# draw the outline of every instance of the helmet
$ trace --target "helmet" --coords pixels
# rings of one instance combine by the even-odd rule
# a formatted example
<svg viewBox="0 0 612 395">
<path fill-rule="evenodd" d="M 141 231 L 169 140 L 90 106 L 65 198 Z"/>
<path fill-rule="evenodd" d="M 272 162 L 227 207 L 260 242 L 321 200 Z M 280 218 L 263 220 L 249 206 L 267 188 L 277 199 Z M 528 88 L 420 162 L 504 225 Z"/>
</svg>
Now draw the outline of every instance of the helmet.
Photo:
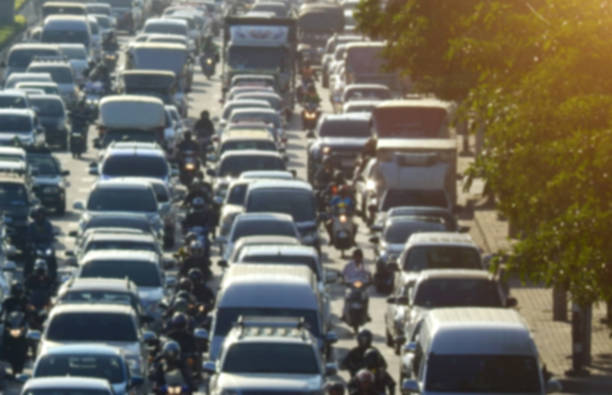
<svg viewBox="0 0 612 395">
<path fill-rule="evenodd" d="M 371 345 L 373 337 L 371 332 L 367 329 L 363 329 L 358 333 L 357 337 L 357 341 L 359 346 L 365 348 L 369 348 Z"/>
<path fill-rule="evenodd" d="M 332 159 L 331 157 L 326 155 L 323 159 L 323 166 L 327 167 L 331 167 L 333 164 Z"/>
<path fill-rule="evenodd" d="M 197 268 L 193 268 L 188 271 L 188 277 L 192 282 L 192 284 L 196 284 L 202 282 L 204 278 L 204 276 L 201 270 Z"/>
<path fill-rule="evenodd" d="M 360 385 L 372 385 L 374 382 L 374 376 L 372 372 L 366 369 L 362 369 L 357 372 L 357 373 L 355 377 L 357 381 Z"/>
<path fill-rule="evenodd" d="M 175 312 L 172 317 L 171 320 L 170 326 L 174 329 L 182 330 L 186 329 L 187 325 L 187 316 L 185 313 L 181 312 Z"/>
<path fill-rule="evenodd" d="M 167 359 L 171 361 L 177 361 L 179 358 L 181 353 L 181 349 L 179 344 L 175 341 L 171 340 L 164 343 L 161 353 Z"/>
<path fill-rule="evenodd" d="M 209 117 L 209 112 L 207 110 L 203 110 L 200 114 L 200 118 L 203 119 L 208 119 Z"/>
<path fill-rule="evenodd" d="M 343 383 L 336 381 L 334 382 L 329 382 L 326 387 L 327 393 L 329 394 L 340 395 L 344 394 L 344 387 Z"/>
<path fill-rule="evenodd" d="M 196 197 L 192 200 L 191 205 L 194 211 L 204 211 L 205 209 L 205 202 L 203 198 L 201 197 Z"/>
<path fill-rule="evenodd" d="M 353 252 L 352 257 L 353 255 L 353 259 L 358 260 L 362 260 L 363 258 L 363 252 L 360 248 L 356 248 Z"/>
<path fill-rule="evenodd" d="M 191 280 L 189 278 L 185 277 L 184 277 L 182 278 L 181 278 L 178 284 L 178 288 L 179 290 L 183 290 L 187 292 L 192 292 L 193 288 L 193 284 Z"/>
<path fill-rule="evenodd" d="M 339 170 L 336 170 L 334 173 L 334 182 L 339 185 L 341 185 L 345 183 L 345 177 L 343 172 Z"/>
<path fill-rule="evenodd" d="M 197 256 L 202 256 L 204 253 L 204 247 L 200 241 L 199 240 L 195 240 L 190 243 L 190 248 L 192 255 Z"/>
<path fill-rule="evenodd" d="M 18 297 L 22 296 L 24 291 L 23 289 L 23 285 L 18 281 L 17 280 L 13 280 L 11 284 L 10 294 L 13 296 Z"/>
<path fill-rule="evenodd" d="M 33 267 L 35 272 L 39 274 L 46 274 L 48 269 L 46 260 L 42 259 L 37 259 L 35 262 Z"/>
<path fill-rule="evenodd" d="M 172 306 L 173 310 L 176 312 L 183 312 L 183 313 L 187 311 L 189 307 L 189 304 L 188 299 L 177 297 Z"/>
<path fill-rule="evenodd" d="M 34 209 L 31 214 L 31 218 L 37 221 L 40 220 L 44 219 L 46 215 L 44 208 L 40 207 Z"/>
<path fill-rule="evenodd" d="M 192 139 L 192 132 L 190 130 L 186 130 L 188 131 L 185 131 L 183 135 L 185 140 L 189 141 L 190 140 Z"/>
<path fill-rule="evenodd" d="M 363 355 L 363 360 L 364 366 L 368 369 L 374 369 L 379 367 L 380 366 L 381 356 L 378 351 L 374 348 L 368 348 Z"/>
</svg>

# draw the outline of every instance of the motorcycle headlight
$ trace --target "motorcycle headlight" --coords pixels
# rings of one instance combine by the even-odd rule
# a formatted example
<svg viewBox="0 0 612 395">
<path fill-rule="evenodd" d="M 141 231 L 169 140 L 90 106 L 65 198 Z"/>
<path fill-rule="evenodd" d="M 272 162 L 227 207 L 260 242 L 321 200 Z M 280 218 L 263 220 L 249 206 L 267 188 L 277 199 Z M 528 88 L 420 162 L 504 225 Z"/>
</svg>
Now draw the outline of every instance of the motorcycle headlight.
<svg viewBox="0 0 612 395">
<path fill-rule="evenodd" d="M 306 112 L 305 114 L 305 118 L 311 120 L 315 119 L 316 117 L 316 113 L 314 112 Z"/>
<path fill-rule="evenodd" d="M 192 163 L 186 163 L 185 165 L 185 169 L 188 170 L 195 170 L 195 165 Z"/>
<path fill-rule="evenodd" d="M 21 328 L 13 328 L 15 329 L 10 329 L 9 333 L 11 337 L 15 337 L 16 338 L 21 336 L 23 329 Z"/>
<path fill-rule="evenodd" d="M 322 148 L 322 153 L 325 154 L 325 155 L 330 153 L 331 152 L 331 148 L 328 146 L 326 146 Z"/>
<path fill-rule="evenodd" d="M 370 191 L 376 191 L 377 187 L 377 185 L 375 181 L 370 179 L 366 181 L 366 189 Z"/>
<path fill-rule="evenodd" d="M 182 392 L 182 386 L 170 386 L 166 388 L 166 390 L 167 394 L 172 395 L 180 395 Z"/>
<path fill-rule="evenodd" d="M 212 65 L 213 62 L 211 58 L 208 58 L 206 62 L 208 65 Z"/>
<path fill-rule="evenodd" d="M 342 223 L 346 223 L 348 220 L 347 216 L 344 214 L 343 214 L 339 216 L 339 221 Z"/>
</svg>

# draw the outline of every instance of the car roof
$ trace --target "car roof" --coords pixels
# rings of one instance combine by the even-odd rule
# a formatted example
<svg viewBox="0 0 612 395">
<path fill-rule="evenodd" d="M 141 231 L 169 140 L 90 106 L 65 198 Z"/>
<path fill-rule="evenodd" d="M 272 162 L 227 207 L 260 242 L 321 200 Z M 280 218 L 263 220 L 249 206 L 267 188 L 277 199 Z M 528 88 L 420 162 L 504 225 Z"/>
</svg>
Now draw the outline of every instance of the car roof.
<svg viewBox="0 0 612 395">
<path fill-rule="evenodd" d="M 51 94 L 37 94 L 33 95 L 28 96 L 30 100 L 41 100 L 58 101 L 62 103 L 63 106 L 64 104 L 63 100 L 59 95 Z M 24 83 L 29 85 L 29 82 Z M 21 82 L 17 85 L 22 84 Z M 35 84 L 37 83 L 32 83 Z"/>
<path fill-rule="evenodd" d="M 119 178 L 115 178 L 107 180 L 99 180 L 94 184 L 93 189 L 103 188 L 132 188 L 136 188 L 147 189 L 151 188 L 151 184 L 148 180 L 141 178 L 140 179 L 136 178 L 124 177 Z"/>
<path fill-rule="evenodd" d="M 249 185 L 249 192 L 254 191 L 260 189 L 293 189 L 305 191 L 313 191 L 312 185 L 305 181 L 294 179 L 281 179 L 269 180 L 264 179 L 256 181 Z"/>
<path fill-rule="evenodd" d="M 229 131 L 224 132 L 221 137 L 221 141 L 223 142 L 235 140 L 246 140 L 244 139 L 253 140 L 265 140 L 274 141 L 274 139 L 271 135 L 269 131 L 263 130 L 234 129 Z"/>
<path fill-rule="evenodd" d="M 25 156 L 26 152 L 23 148 L 19 147 L 4 146 L 0 146 L 0 153 L 13 154 L 17 154 Z"/>
<path fill-rule="evenodd" d="M 385 85 L 381 84 L 369 83 L 355 83 L 353 84 L 349 84 L 344 87 L 345 91 L 353 89 L 378 89 L 390 91 L 389 87 Z"/>
<path fill-rule="evenodd" d="M 220 161 L 223 161 L 226 157 L 241 156 L 251 156 L 274 157 L 282 159 L 280 153 L 273 151 L 251 150 L 232 150 L 224 152 L 221 156 Z"/>
<path fill-rule="evenodd" d="M 132 307 L 128 305 L 116 304 L 109 304 L 98 303 L 94 304 L 60 304 L 53 307 L 48 316 L 53 316 L 66 313 L 84 313 L 88 314 L 105 313 L 110 313 L 134 315 L 135 313 Z"/>
<path fill-rule="evenodd" d="M 129 241 L 146 242 L 157 243 L 157 241 L 153 235 L 146 233 L 137 233 L 121 232 L 117 233 L 114 232 L 110 233 L 101 233 L 93 234 L 89 240 L 90 241 Z"/>
<path fill-rule="evenodd" d="M 264 113 L 273 115 L 278 116 L 280 117 L 275 109 L 271 108 L 267 108 L 261 107 L 263 108 L 255 107 L 249 107 L 247 108 L 238 108 L 232 111 L 232 116 L 237 115 L 235 114 L 250 113 Z"/>
<path fill-rule="evenodd" d="M 0 108 L 0 116 L 3 115 L 15 115 L 24 117 L 28 117 L 32 118 L 35 114 L 33 110 L 31 109 L 4 109 Z"/>
<path fill-rule="evenodd" d="M 235 96 L 233 101 L 237 101 L 244 100 L 246 99 L 240 99 L 241 95 L 243 97 L 249 96 L 256 97 L 271 97 L 276 98 L 280 100 L 282 99 L 281 96 L 273 91 L 269 91 L 265 90 L 266 91 L 260 91 L 246 92 L 238 94 Z"/>
<path fill-rule="evenodd" d="M 236 241 L 236 246 L 244 246 L 243 248 L 250 245 L 257 245 L 260 243 L 267 245 L 269 245 L 272 243 L 278 243 L 275 245 L 301 245 L 300 240 L 294 237 L 287 236 L 273 235 L 253 235 L 242 237 Z"/>
<path fill-rule="evenodd" d="M 148 18 L 145 23 L 145 26 L 150 24 L 154 24 L 169 23 L 174 24 L 187 25 L 187 22 L 178 18 Z"/>
<path fill-rule="evenodd" d="M 41 356 L 56 355 L 73 355 L 84 354 L 89 355 L 93 354 L 98 355 L 121 356 L 123 355 L 121 349 L 109 345 L 105 345 L 97 343 L 82 343 L 78 344 L 72 344 L 62 345 L 45 349 L 45 353 L 37 358 L 37 361 Z"/>
<path fill-rule="evenodd" d="M 406 243 L 406 248 L 410 246 L 427 245 L 436 245 L 445 246 L 449 245 L 454 246 L 460 246 L 477 248 L 477 247 L 470 235 L 465 233 L 445 232 L 418 232 L 411 235 Z"/>
<path fill-rule="evenodd" d="M 87 252 L 82 259 L 82 264 L 97 260 L 114 261 L 145 261 L 155 265 L 159 262 L 159 258 L 156 252 L 139 250 L 114 250 L 110 249 L 108 250 L 95 250 Z"/>
<path fill-rule="evenodd" d="M 110 383 L 105 379 L 86 377 L 71 377 L 67 376 L 65 377 L 42 377 L 29 379 L 24 385 L 22 392 L 24 393 L 29 390 L 44 389 L 79 389 L 102 390 L 108 391 L 108 394 L 113 393 Z"/>
<path fill-rule="evenodd" d="M 423 281 L 429 279 L 470 279 L 474 280 L 478 279 L 485 280 L 494 280 L 495 278 L 493 274 L 486 270 L 453 269 L 426 269 L 419 272 L 418 281 Z"/>
<path fill-rule="evenodd" d="M 318 254 L 314 247 L 303 245 L 250 245 L 243 248 L 241 252 L 241 256 L 267 256 L 271 255 L 282 256 L 294 256 L 313 257 L 318 260 Z"/>
<path fill-rule="evenodd" d="M 75 291 L 94 290 L 103 290 L 119 292 L 125 292 L 136 293 L 137 290 L 136 285 L 126 278 L 125 279 L 105 278 L 102 277 L 98 278 L 74 278 L 65 292 Z"/>
<path fill-rule="evenodd" d="M 435 98 L 425 97 L 414 97 L 416 98 L 405 99 L 385 100 L 380 103 L 377 108 L 386 108 L 407 107 L 430 108 L 438 108 L 443 109 L 449 111 L 450 103 Z"/>
<path fill-rule="evenodd" d="M 236 216 L 234 222 L 255 221 L 276 221 L 289 222 L 294 223 L 293 218 L 290 214 L 271 212 L 252 212 L 250 213 L 241 213 Z"/>
<path fill-rule="evenodd" d="M 19 96 L 25 98 L 29 96 L 24 92 L 17 89 L 3 89 L 5 90 L 0 90 L 0 96 Z"/>
<path fill-rule="evenodd" d="M 161 148 L 147 147 L 145 146 L 141 147 L 136 145 L 132 147 L 120 146 L 111 146 L 106 150 L 105 157 L 114 156 L 114 155 L 121 156 L 150 156 L 161 157 L 165 159 L 165 154 Z"/>
<path fill-rule="evenodd" d="M 283 170 L 250 170 L 241 173 L 239 180 L 244 180 L 273 179 L 286 179 L 290 180 L 295 178 L 293 174 L 289 171 Z"/>
<path fill-rule="evenodd" d="M 352 121 L 358 121 L 369 122 L 372 116 L 368 113 L 352 112 L 354 113 L 325 114 L 322 119 L 322 122 L 331 122 Z"/>
</svg>

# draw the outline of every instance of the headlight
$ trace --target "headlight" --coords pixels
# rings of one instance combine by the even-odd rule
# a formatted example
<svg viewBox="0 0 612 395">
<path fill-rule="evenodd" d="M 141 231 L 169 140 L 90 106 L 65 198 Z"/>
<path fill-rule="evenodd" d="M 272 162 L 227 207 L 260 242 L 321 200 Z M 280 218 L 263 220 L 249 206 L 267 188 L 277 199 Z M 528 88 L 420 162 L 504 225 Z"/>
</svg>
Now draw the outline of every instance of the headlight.
<svg viewBox="0 0 612 395">
<path fill-rule="evenodd" d="M 210 58 L 208 58 L 206 62 L 208 65 L 212 65 L 213 63 L 212 59 Z"/>
<path fill-rule="evenodd" d="M 306 112 L 305 114 L 305 118 L 311 120 L 315 119 L 316 117 L 316 112 Z M 328 146 L 327 148 L 329 148 Z"/>
<path fill-rule="evenodd" d="M 348 219 L 346 215 L 344 214 L 343 214 L 339 216 L 339 221 L 342 223 L 346 223 Z"/>
<path fill-rule="evenodd" d="M 21 336 L 22 332 L 22 328 L 13 328 L 15 329 L 10 329 L 9 333 L 11 337 L 15 337 L 16 338 Z"/>
<path fill-rule="evenodd" d="M 366 183 L 366 189 L 370 191 L 376 191 L 377 187 L 377 183 L 373 180 L 369 179 Z"/>
<path fill-rule="evenodd" d="M 186 163 L 185 165 L 185 169 L 188 170 L 195 170 L 195 165 L 192 163 Z"/>
<path fill-rule="evenodd" d="M 324 154 L 329 154 L 331 152 L 331 148 L 328 146 L 326 146 L 322 148 L 323 155 Z"/>
</svg>

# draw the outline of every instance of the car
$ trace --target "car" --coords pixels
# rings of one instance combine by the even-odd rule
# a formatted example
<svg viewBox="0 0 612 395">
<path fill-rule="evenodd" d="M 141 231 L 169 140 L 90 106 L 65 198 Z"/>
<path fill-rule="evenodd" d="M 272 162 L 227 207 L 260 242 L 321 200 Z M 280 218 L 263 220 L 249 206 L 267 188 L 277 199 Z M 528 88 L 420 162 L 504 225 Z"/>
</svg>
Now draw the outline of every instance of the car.
<svg viewBox="0 0 612 395">
<path fill-rule="evenodd" d="M 108 37 L 110 33 L 114 31 L 115 26 L 116 22 L 114 18 L 108 15 L 96 13 L 89 13 L 88 15 L 95 17 L 101 33 L 103 40 Z M 104 4 L 102 3 L 95 3 L 98 4 Z M 88 4 L 88 6 L 90 5 L 92 4 Z"/>
<path fill-rule="evenodd" d="M 308 180 L 312 182 L 316 174 L 321 167 L 324 158 L 329 157 L 334 168 L 340 170 L 349 178 L 354 172 L 356 159 L 360 154 L 365 144 L 371 136 L 370 127 L 370 115 L 361 113 L 351 114 L 326 114 L 321 117 L 313 133 L 307 137 L 310 137 L 307 148 L 307 170 Z"/>
<path fill-rule="evenodd" d="M 38 89 L 42 90 L 44 94 L 57 96 L 61 98 L 58 84 L 52 81 L 23 81 L 15 84 L 14 89 L 23 91 L 27 90 Z M 35 74 L 41 74 L 40 72 Z"/>
<path fill-rule="evenodd" d="M 0 161 L 5 162 L 19 162 L 27 164 L 26 159 L 26 154 L 25 149 L 20 147 L 4 146 L 0 146 Z"/>
<path fill-rule="evenodd" d="M 347 113 L 362 112 L 371 114 L 376 107 L 381 101 L 367 100 L 352 100 L 343 104 L 342 113 Z"/>
<path fill-rule="evenodd" d="M 247 100 L 232 100 L 225 103 L 221 112 L 221 116 L 218 122 L 218 132 L 222 133 L 233 111 L 242 108 L 272 108 L 268 101 L 262 100 L 258 100 L 251 99 Z"/>
<path fill-rule="evenodd" d="M 233 76 L 232 77 L 230 83 L 230 89 L 234 87 L 243 86 L 258 86 L 270 88 L 277 90 L 277 84 L 275 76 L 271 75 L 261 74 L 238 74 Z"/>
<path fill-rule="evenodd" d="M 60 95 L 63 99 L 67 107 L 71 107 L 75 105 L 78 100 L 80 94 L 79 89 L 75 80 L 75 76 L 70 62 L 59 57 L 53 58 L 34 58 L 25 72 L 40 73 L 50 73 L 53 81 L 58 84 Z"/>
<path fill-rule="evenodd" d="M 89 67 L 89 58 L 87 48 L 83 44 L 77 43 L 62 43 L 58 45 L 62 53 L 68 60 L 73 70 L 77 82 L 81 83 L 85 82 L 85 77 L 84 73 Z"/>
<path fill-rule="evenodd" d="M 24 145 L 30 145 L 43 142 L 44 136 L 44 130 L 38 119 L 36 113 L 31 109 L 0 109 L 0 145 L 13 145 L 16 138 Z"/>
<path fill-rule="evenodd" d="M 242 316 L 228 334 L 218 362 L 206 362 L 204 371 L 212 375 L 209 386 L 209 393 L 214 394 L 244 392 L 272 393 L 281 392 L 296 394 L 323 393 L 325 386 L 326 377 L 337 372 L 335 363 L 326 364 L 318 348 L 317 340 L 306 328 L 302 319 L 289 317 L 256 317 Z"/>
<path fill-rule="evenodd" d="M 17 89 L 11 90 L 0 90 L 0 109 L 27 109 L 32 107 L 28 95 L 24 92 Z"/>
<path fill-rule="evenodd" d="M 285 152 L 276 143 L 273 137 L 267 131 L 261 130 L 256 130 L 252 131 L 246 130 L 234 130 L 232 131 L 223 133 L 218 144 L 215 154 L 209 156 L 210 159 L 214 161 L 224 153 L 233 150 L 257 150 L 278 152 Z"/>
<path fill-rule="evenodd" d="M 94 250 L 85 254 L 79 263 L 74 278 L 116 278 L 121 279 L 126 278 L 135 283 L 138 288 L 139 296 L 146 313 L 150 315 L 156 323 L 160 324 L 162 313 L 159 309 L 159 303 L 166 295 L 166 285 L 170 283 L 171 277 L 165 277 L 163 269 L 163 263 L 160 258 L 155 252 L 132 250 Z"/>
<path fill-rule="evenodd" d="M 40 146 L 28 146 L 26 149 L 26 159 L 33 176 L 33 190 L 43 206 L 53 209 L 59 215 L 63 215 L 66 210 L 66 190 L 69 185 L 65 178 L 70 174 L 70 170 L 62 170 L 60 162 L 51 152 L 47 146 L 44 145 Z"/>
<path fill-rule="evenodd" d="M 300 240 L 294 236 L 260 235 L 255 235 L 253 236 L 246 236 L 238 239 L 234 246 L 233 251 L 229 258 L 228 262 L 235 262 L 245 248 L 252 246 L 297 246 L 302 245 Z"/>
<path fill-rule="evenodd" d="M 377 193 L 369 195 L 370 200 L 367 203 L 367 209 L 365 213 L 366 221 L 370 224 L 374 224 L 378 218 L 384 218 L 386 212 L 395 207 L 410 206 L 428 206 L 451 210 L 451 197 L 447 190 L 439 189 L 408 189 L 406 184 L 400 184 L 397 188 L 379 189 Z M 378 178 L 374 178 L 377 186 L 379 182 Z"/>
<path fill-rule="evenodd" d="M 61 51 L 56 44 L 42 43 L 22 43 L 13 44 L 8 51 L 6 61 L 3 65 L 5 67 L 4 71 L 3 80 L 6 82 L 9 76 L 14 73 L 24 73 L 34 57 L 39 56 L 57 56 L 61 55 Z"/>
<path fill-rule="evenodd" d="M 256 213 L 243 213 L 236 216 L 227 237 L 223 242 L 223 259 L 227 262 L 232 254 L 235 243 L 242 237 L 258 235 L 265 236 L 263 235 L 286 236 L 300 238 L 300 234 L 292 217 L 288 214 L 276 213 L 258 212 Z"/>
<path fill-rule="evenodd" d="M 438 308 L 428 313 L 415 336 L 415 341 L 405 346 L 401 360 L 400 377 L 404 393 L 437 394 L 442 387 L 444 392 L 455 393 L 484 393 L 543 394 L 562 391 L 561 385 L 557 380 L 544 378 L 544 369 L 532 336 L 523 318 L 514 309 L 490 308 L 466 308 Z M 512 369 L 508 368 L 511 363 Z"/>
<path fill-rule="evenodd" d="M 107 304 L 61 304 L 52 308 L 45 323 L 42 333 L 35 330 L 29 331 L 28 338 L 32 340 L 39 339 L 37 355 L 46 355 L 52 348 L 83 342 L 116 346 L 123 350 L 130 369 L 130 373 L 135 376 L 146 377 L 148 370 L 148 351 L 145 343 L 156 340 L 156 336 L 153 332 L 141 329 L 139 318 L 131 306 L 127 305 Z"/>
<path fill-rule="evenodd" d="M 395 217 L 408 216 L 422 216 L 439 218 L 445 225 L 446 229 L 449 231 L 465 233 L 469 231 L 469 227 L 461 226 L 459 225 L 456 217 L 451 210 L 444 208 L 432 206 L 399 206 L 389 209 L 387 212 L 379 214 L 370 229 L 377 232 L 381 231 L 385 221 L 388 219 Z"/>
<path fill-rule="evenodd" d="M 370 158 L 365 165 L 357 166 L 352 181 L 352 186 L 355 193 L 355 207 L 364 220 L 368 221 L 368 224 L 372 225 L 374 220 L 368 211 L 368 206 L 373 199 L 377 196 L 380 182 L 377 176 L 377 158 Z"/>
<path fill-rule="evenodd" d="M 37 95 L 30 95 L 28 98 L 40 121 L 45 133 L 45 142 L 49 145 L 59 146 L 63 150 L 68 148 L 69 117 L 65 106 L 63 100 L 60 96 L 52 94 L 39 94 Z"/>
<path fill-rule="evenodd" d="M 31 211 L 38 206 L 40 202 L 36 197 L 32 189 L 32 186 L 24 176 L 10 173 L 0 173 L 0 208 L 3 212 L 4 216 L 5 233 L 2 237 L 11 241 L 9 242 L 18 249 L 23 251 L 26 246 L 28 221 Z"/>
<path fill-rule="evenodd" d="M 321 238 L 318 230 L 319 220 L 317 213 L 317 205 L 312 187 L 308 182 L 297 180 L 259 180 L 250 184 L 247 193 L 244 206 L 246 213 L 274 212 L 289 215 L 295 223 L 300 235 L 303 244 L 309 245 L 315 247 L 320 253 L 321 243 Z"/>
<path fill-rule="evenodd" d="M 63 376 L 97 378 L 106 380 L 111 384 L 114 395 L 126 395 L 144 383 L 144 378 L 139 376 L 131 376 L 124 352 L 118 348 L 109 346 L 85 343 L 83 344 L 62 346 L 50 349 L 43 355 L 39 355 L 34 363 L 32 371 L 32 378 Z"/>
<path fill-rule="evenodd" d="M 246 85 L 244 86 L 237 86 L 233 87 L 227 92 L 226 97 L 226 101 L 234 100 L 237 95 L 248 93 L 264 92 L 265 93 L 276 93 L 273 87 L 269 87 L 258 85 Z"/>
<path fill-rule="evenodd" d="M 81 216 L 76 230 L 69 231 L 69 236 L 73 237 L 78 241 L 82 241 L 88 232 L 103 231 L 119 233 L 128 232 L 135 234 L 148 234 L 154 236 L 160 245 L 163 241 L 164 234 L 160 229 L 155 227 L 151 220 L 145 215 L 137 213 L 100 213 L 98 214 Z"/>
<path fill-rule="evenodd" d="M 87 21 L 89 25 L 90 31 L 90 43 L 89 47 L 92 49 L 94 59 L 100 59 L 102 55 L 102 34 L 96 18 L 92 15 L 87 14 Z"/>
<path fill-rule="evenodd" d="M 322 60 L 321 75 L 322 73 L 322 86 L 328 89 L 329 85 L 329 69 L 330 65 L 334 58 L 334 53 L 337 46 L 341 44 L 345 44 L 349 42 L 358 41 L 363 41 L 364 37 L 356 35 L 335 34 L 328 38 L 323 55 Z"/>
<path fill-rule="evenodd" d="M 34 378 L 27 381 L 22 388 L 20 394 L 25 395 L 45 394 L 50 393 L 54 394 L 59 393 L 63 394 L 67 393 L 70 394 L 77 393 L 83 395 L 115 395 L 112 385 L 105 379 L 86 377 L 42 377 L 40 378 Z"/>
<path fill-rule="evenodd" d="M 183 133 L 183 122 L 179 111 L 175 105 L 165 105 L 166 117 L 167 125 L 164 131 L 164 140 L 167 147 L 174 147 L 177 137 Z"/>
<path fill-rule="evenodd" d="M 233 124 L 245 122 L 251 123 L 252 122 L 258 122 L 270 125 L 274 128 L 276 141 L 282 141 L 285 136 L 284 121 L 280 114 L 275 110 L 271 108 L 256 108 L 250 107 L 248 108 L 239 108 L 232 111 L 228 119 L 228 124 Z"/>
<path fill-rule="evenodd" d="M 358 84 L 349 84 L 344 87 L 341 98 L 341 104 L 356 100 L 374 100 L 383 101 L 392 99 L 392 92 L 386 85 L 378 84 L 370 84 L 360 83 Z"/>
<path fill-rule="evenodd" d="M 79 243 L 78 255 L 75 254 L 75 251 L 69 250 L 64 253 L 75 263 L 81 260 L 84 255 L 89 251 L 102 250 L 140 250 L 154 252 L 158 254 L 160 258 L 163 258 L 163 251 L 157 239 L 153 235 L 140 232 L 135 233 L 131 232 L 126 232 L 125 229 L 111 227 L 112 231 L 94 232 L 84 235 L 81 243 Z"/>
<path fill-rule="evenodd" d="M 99 180 L 91 188 L 86 205 L 82 202 L 78 201 L 74 203 L 74 209 L 82 212 L 82 216 L 84 220 L 88 219 L 92 215 L 124 213 L 135 213 L 147 217 L 152 225 L 156 232 L 163 235 L 164 224 L 161 218 L 159 206 L 153 186 L 148 180 L 141 180 L 125 178 L 118 178 L 109 180 Z"/>
<path fill-rule="evenodd" d="M 28 72 L 24 71 L 25 72 L 13 73 L 6 78 L 4 82 L 4 89 L 15 89 L 16 85 L 21 82 L 54 82 L 50 73 L 48 72 Z"/>
<path fill-rule="evenodd" d="M 460 307 L 512 307 L 516 305 L 516 299 L 508 297 L 504 292 L 498 280 L 489 271 L 481 270 L 438 269 L 422 270 L 416 279 L 405 283 L 397 283 L 392 296 L 388 298 L 387 309 L 385 313 L 386 339 L 387 345 L 393 348 L 398 356 L 407 336 L 413 332 L 417 324 L 427 312 L 437 308 Z"/>
<path fill-rule="evenodd" d="M 32 95 L 42 95 L 46 93 L 42 90 L 43 89 L 24 87 L 17 87 L 16 89 L 24 93 L 29 97 Z"/>
</svg>

